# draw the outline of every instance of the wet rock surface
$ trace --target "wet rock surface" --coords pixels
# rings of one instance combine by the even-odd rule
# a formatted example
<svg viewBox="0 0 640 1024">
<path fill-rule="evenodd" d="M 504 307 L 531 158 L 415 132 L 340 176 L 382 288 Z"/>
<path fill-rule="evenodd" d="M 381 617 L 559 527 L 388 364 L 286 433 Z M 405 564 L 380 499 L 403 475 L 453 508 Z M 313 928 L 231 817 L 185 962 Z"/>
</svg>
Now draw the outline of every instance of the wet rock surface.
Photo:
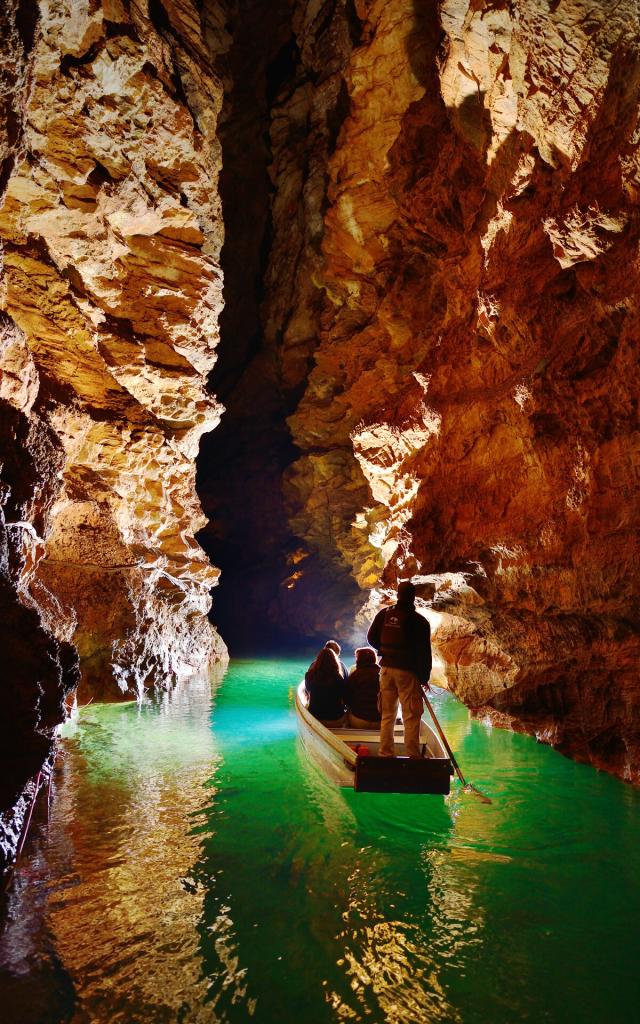
<svg viewBox="0 0 640 1024">
<path fill-rule="evenodd" d="M 276 602 L 246 606 L 289 619 L 305 633 L 345 632 L 359 604 L 361 627 L 400 577 L 423 578 L 429 613 L 448 685 L 464 700 L 499 721 L 527 729 L 578 757 L 637 781 L 640 768 L 640 737 L 637 724 L 638 559 L 638 112 L 637 4 L 620 3 L 446 0 L 432 6 L 398 1 L 293 6 L 293 70 L 272 101 L 270 118 L 271 238 L 261 310 L 264 344 L 258 360 L 274 365 L 296 457 L 288 456 L 282 491 L 291 563 Z M 244 496 L 259 521 L 260 468 Z M 249 402 L 263 409 L 255 386 Z"/>
<path fill-rule="evenodd" d="M 0 698 L 3 710 L 0 725 L 0 869 L 10 860 L 19 840 L 30 804 L 39 786 L 38 773 L 53 751 L 55 727 L 64 717 L 63 702 L 77 684 L 79 677 L 78 659 L 73 645 L 57 637 L 52 627 L 56 609 L 56 598 L 41 587 L 30 590 L 51 509 L 60 486 L 56 478 L 63 459 L 54 434 L 38 416 L 28 416 L 5 401 L 0 402 L 0 637 L 4 662 L 0 678 Z"/>
<path fill-rule="evenodd" d="M 205 520 L 195 490 L 195 462 L 201 434 L 218 424 L 221 408 L 206 386 L 218 338 L 217 318 L 222 306 L 219 255 L 223 232 L 217 188 L 220 157 L 215 125 L 223 88 L 210 69 L 210 50 L 225 46 L 224 19 L 215 4 L 202 11 L 192 2 L 135 4 L 106 0 L 102 3 L 3 4 L 2 97 L 0 207 L 3 272 L 0 294 L 0 443 L 3 447 L 3 552 L 0 568 L 3 630 L 7 631 L 10 665 L 4 680 L 8 738 L 1 746 L 9 765 L 1 805 L 6 808 L 49 753 L 54 726 L 63 718 L 63 697 L 78 682 L 77 657 L 81 668 L 79 698 L 133 699 L 151 685 L 166 686 L 227 656 L 223 643 L 206 618 L 218 573 L 193 537 Z"/>
<path fill-rule="evenodd" d="M 0 224 L 4 264 L 0 293 L 1 601 L 13 660 L 5 699 L 19 728 L 5 738 L 26 754 L 2 798 L 8 806 L 50 752 L 53 730 L 81 670 L 80 697 L 135 698 L 150 684 L 167 684 L 224 657 L 224 646 L 206 618 L 218 574 L 194 538 L 196 531 L 225 578 L 212 616 L 237 643 L 333 635 L 355 641 L 399 578 L 414 577 L 438 647 L 443 680 L 468 704 L 502 724 L 531 731 L 571 754 L 636 781 L 640 778 L 638 573 L 638 193 L 640 189 L 638 11 L 633 0 L 383 2 L 379 0 L 237 0 L 224 4 L 183 0 L 11 3 L 0 11 L 5 52 L 0 61 Z M 202 437 L 220 421 L 222 401 L 229 412 L 203 446 L 198 483 L 209 527 L 195 492 L 195 463 Z M 226 278 L 219 364 L 213 369 L 223 306 L 222 269 Z"/>
</svg>

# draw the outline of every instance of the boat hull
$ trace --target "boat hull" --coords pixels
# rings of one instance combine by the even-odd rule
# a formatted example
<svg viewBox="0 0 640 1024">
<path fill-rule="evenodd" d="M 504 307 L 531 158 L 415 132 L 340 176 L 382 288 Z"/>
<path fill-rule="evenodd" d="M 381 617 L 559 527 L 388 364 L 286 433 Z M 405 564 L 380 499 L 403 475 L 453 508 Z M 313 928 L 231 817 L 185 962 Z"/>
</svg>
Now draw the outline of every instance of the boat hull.
<svg viewBox="0 0 640 1024">
<path fill-rule="evenodd" d="M 300 736 L 306 753 L 330 780 L 338 786 L 353 788 L 358 792 L 449 794 L 452 764 L 438 736 L 423 718 L 420 728 L 420 741 L 425 751 L 424 758 L 414 759 L 403 756 L 378 757 L 379 731 L 341 728 L 329 729 L 311 715 L 307 707 L 304 683 L 300 683 L 296 693 L 296 710 Z M 395 728 L 395 742 L 397 749 L 403 750 L 403 728 L 401 724 Z"/>
</svg>

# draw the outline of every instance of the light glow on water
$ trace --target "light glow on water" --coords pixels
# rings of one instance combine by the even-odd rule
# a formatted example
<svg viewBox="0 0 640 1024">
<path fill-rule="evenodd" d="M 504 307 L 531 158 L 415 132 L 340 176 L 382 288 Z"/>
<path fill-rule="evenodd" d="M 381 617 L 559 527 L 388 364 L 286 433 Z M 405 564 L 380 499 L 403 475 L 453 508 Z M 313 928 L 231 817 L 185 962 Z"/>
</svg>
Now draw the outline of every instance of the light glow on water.
<svg viewBox="0 0 640 1024">
<path fill-rule="evenodd" d="M 465 708 L 443 693 L 433 702 L 467 776 L 494 799 L 488 806 L 455 786 L 450 797 L 362 794 L 335 789 L 303 758 L 290 694 L 307 662 L 264 660 L 234 662 L 221 685 L 200 679 L 144 705 L 92 705 L 81 711 L 79 728 L 65 740 L 56 777 L 51 821 L 37 820 L 7 900 L 7 919 L 0 941 L 0 996 L 8 1019 L 23 1024 L 189 1022 L 370 1022 L 374 1024 L 501 1024 L 532 1020 L 574 1024 L 626 1023 L 636 1016 L 640 988 L 636 963 L 640 920 L 640 792 L 564 758 L 533 740 L 471 721 Z"/>
</svg>

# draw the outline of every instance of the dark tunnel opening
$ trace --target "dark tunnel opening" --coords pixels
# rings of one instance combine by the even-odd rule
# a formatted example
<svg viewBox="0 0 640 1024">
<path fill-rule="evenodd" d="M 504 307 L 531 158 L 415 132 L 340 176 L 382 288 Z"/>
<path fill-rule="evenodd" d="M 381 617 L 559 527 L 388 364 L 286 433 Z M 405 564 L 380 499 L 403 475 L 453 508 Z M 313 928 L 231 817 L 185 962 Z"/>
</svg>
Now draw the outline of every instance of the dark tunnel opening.
<svg viewBox="0 0 640 1024">
<path fill-rule="evenodd" d="M 286 425 L 287 405 L 278 377 L 277 353 L 264 337 L 262 308 L 266 295 L 265 281 L 273 234 L 271 207 L 273 188 L 268 169 L 271 156 L 269 131 L 272 105 L 281 90 L 296 77 L 298 53 L 291 27 L 291 4 L 285 0 L 274 4 L 263 0 L 244 0 L 230 28 L 233 41 L 220 69 L 228 86 L 219 128 L 222 156 L 220 187 L 226 238 L 222 253 L 225 307 L 221 316 L 218 359 L 208 384 L 226 408 L 220 426 L 203 439 L 197 469 L 197 489 L 210 524 L 197 537 L 214 564 L 221 569 L 220 585 L 214 590 L 211 617 L 232 652 L 268 646 L 299 645 L 301 638 L 278 622 L 278 590 L 287 575 L 286 555 L 296 543 L 287 526 L 281 488 L 282 475 L 297 454 Z"/>
<path fill-rule="evenodd" d="M 294 351 L 295 371 L 291 370 L 285 337 L 296 304 L 295 276 L 306 249 L 320 253 L 322 219 L 308 211 L 308 187 L 320 188 L 319 209 L 326 208 L 326 165 L 349 107 L 343 82 L 327 100 L 320 87 L 331 78 L 342 81 L 340 61 L 357 40 L 352 5 L 344 0 L 326 4 L 306 31 L 296 28 L 292 0 L 243 0 L 227 27 L 233 43 L 216 68 L 226 84 L 226 97 L 219 124 L 222 159 L 220 185 L 225 233 L 222 261 L 225 307 L 221 316 L 218 359 L 208 385 L 226 408 L 219 427 L 203 439 L 197 467 L 197 489 L 210 524 L 197 537 L 222 577 L 214 591 L 211 617 L 232 652 L 258 647 L 298 647 L 321 634 L 320 617 L 313 610 L 314 577 L 321 579 L 338 603 L 351 606 L 358 587 L 343 569 L 338 581 L 292 530 L 285 492 L 287 470 L 300 456 L 287 426 L 287 418 L 297 408 L 313 364 L 314 337 Z M 327 45 L 337 19 L 341 22 L 344 53 L 326 63 Z M 284 225 L 281 189 L 288 190 L 290 179 L 281 177 L 283 156 L 296 187 L 284 206 L 289 223 Z M 303 559 L 306 577 L 303 595 L 292 587 Z M 315 315 L 319 316 L 322 292 L 318 288 Z M 293 241 L 282 241 L 290 227 Z M 298 606 L 306 601 L 307 611 L 302 615 Z"/>
</svg>

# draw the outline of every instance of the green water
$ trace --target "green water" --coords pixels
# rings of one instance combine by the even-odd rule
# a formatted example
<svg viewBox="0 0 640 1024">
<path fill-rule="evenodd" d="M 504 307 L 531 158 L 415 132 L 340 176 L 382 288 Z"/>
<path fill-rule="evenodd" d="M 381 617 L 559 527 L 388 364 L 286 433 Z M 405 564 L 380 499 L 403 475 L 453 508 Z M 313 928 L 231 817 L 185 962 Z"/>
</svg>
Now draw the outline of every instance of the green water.
<svg viewBox="0 0 640 1024">
<path fill-rule="evenodd" d="M 526 1020 L 578 1024 L 622 1023 L 638 1019 L 640 908 L 640 793 L 525 738 L 471 721 L 464 707 L 442 693 L 434 704 L 467 775 L 494 799 L 490 807 L 455 787 L 451 797 L 363 795 L 334 789 L 304 760 L 299 744 L 290 692 L 306 665 L 295 660 L 234 662 L 219 689 L 201 679 L 145 706 L 90 706 L 81 715 L 81 727 L 65 741 L 55 780 L 51 819 L 47 826 L 41 810 L 7 900 L 1 954 L 0 998 L 9 1022 L 270 1022 L 327 1022 L 507 1024 Z"/>
</svg>

